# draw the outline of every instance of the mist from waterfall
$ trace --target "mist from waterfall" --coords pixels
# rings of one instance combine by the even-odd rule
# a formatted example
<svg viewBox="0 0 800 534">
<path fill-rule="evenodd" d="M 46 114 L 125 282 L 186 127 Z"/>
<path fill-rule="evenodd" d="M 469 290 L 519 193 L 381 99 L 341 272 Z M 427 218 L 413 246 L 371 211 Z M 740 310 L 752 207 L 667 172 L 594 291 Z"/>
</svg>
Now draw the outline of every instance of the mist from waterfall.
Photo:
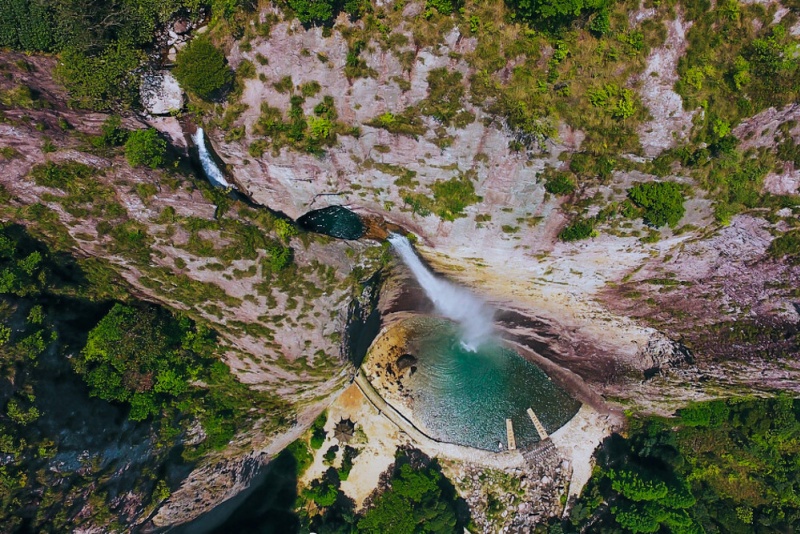
<svg viewBox="0 0 800 534">
<path fill-rule="evenodd" d="M 388 240 L 412 272 L 439 314 L 458 323 L 461 328 L 462 343 L 465 349 L 473 352 L 492 337 L 493 329 L 494 311 L 483 301 L 465 289 L 436 276 L 426 268 L 417 255 L 408 239 L 398 234 L 391 234 Z"/>
<path fill-rule="evenodd" d="M 225 178 L 223 173 L 217 166 L 207 149 L 204 137 L 204 132 L 202 128 L 198 128 L 196 132 L 191 136 L 198 149 L 201 165 L 208 179 L 213 185 L 225 188 L 233 187 Z"/>
</svg>

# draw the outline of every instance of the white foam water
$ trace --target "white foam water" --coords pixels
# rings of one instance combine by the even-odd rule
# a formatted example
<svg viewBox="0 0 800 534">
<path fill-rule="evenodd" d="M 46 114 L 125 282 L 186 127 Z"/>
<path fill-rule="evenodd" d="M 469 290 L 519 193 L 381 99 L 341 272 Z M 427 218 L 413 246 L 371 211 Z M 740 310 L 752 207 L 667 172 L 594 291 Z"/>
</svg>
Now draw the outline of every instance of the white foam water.
<svg viewBox="0 0 800 534">
<path fill-rule="evenodd" d="M 485 302 L 465 289 L 438 277 L 428 270 L 416 254 L 410 242 L 403 236 L 396 234 L 391 234 L 388 239 L 391 244 L 414 275 L 428 297 L 433 303 L 438 313 L 447 318 L 457 322 L 461 328 L 462 344 L 464 348 L 473 352 L 481 345 L 492 338 L 494 333 L 493 324 L 494 312 Z"/>
<path fill-rule="evenodd" d="M 201 165 L 209 181 L 214 185 L 220 187 L 227 188 L 233 186 L 226 180 L 222 171 L 218 168 L 206 147 L 204 136 L 204 132 L 202 128 L 198 128 L 192 138 L 198 149 Z"/>
</svg>

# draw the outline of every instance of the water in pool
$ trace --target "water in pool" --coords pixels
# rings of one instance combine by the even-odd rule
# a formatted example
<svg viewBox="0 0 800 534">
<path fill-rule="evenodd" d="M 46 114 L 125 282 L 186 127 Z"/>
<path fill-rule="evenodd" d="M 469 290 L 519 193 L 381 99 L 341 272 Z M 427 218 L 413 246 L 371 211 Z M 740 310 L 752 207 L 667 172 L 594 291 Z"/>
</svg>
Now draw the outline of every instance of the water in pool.
<svg viewBox="0 0 800 534">
<path fill-rule="evenodd" d="M 502 346 L 498 340 L 485 343 L 474 353 L 464 349 L 458 327 L 445 319 L 425 318 L 414 321 L 407 351 L 416 358 L 415 371 L 402 381 L 406 390 L 412 394 L 414 414 L 430 436 L 437 440 L 489 450 L 498 450 L 498 443 L 507 444 L 505 418 L 512 419 L 518 448 L 530 445 L 540 439 L 526 411 L 528 407 L 532 408 L 548 432 L 553 432 L 567 422 L 579 410 L 580 404 L 547 377 L 545 373 L 513 351 Z"/>
</svg>

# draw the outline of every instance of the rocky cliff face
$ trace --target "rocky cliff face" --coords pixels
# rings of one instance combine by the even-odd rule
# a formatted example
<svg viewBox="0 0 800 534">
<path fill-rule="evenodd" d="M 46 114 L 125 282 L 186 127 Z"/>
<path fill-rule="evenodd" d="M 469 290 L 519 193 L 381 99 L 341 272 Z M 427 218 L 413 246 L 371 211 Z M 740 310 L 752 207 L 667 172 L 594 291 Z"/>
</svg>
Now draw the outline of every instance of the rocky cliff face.
<svg viewBox="0 0 800 534">
<path fill-rule="evenodd" d="M 415 232 L 421 239 L 419 249 L 439 271 L 469 286 L 506 313 L 501 325 L 551 360 L 579 375 L 594 390 L 621 401 L 670 412 L 677 401 L 716 393 L 741 380 L 756 388 L 791 387 L 784 364 L 757 357 L 749 362 L 763 370 L 755 378 L 739 363 L 743 354 L 731 346 L 713 348 L 699 338 L 704 325 L 725 320 L 767 322 L 791 327 L 798 319 L 791 287 L 798 268 L 770 259 L 766 253 L 774 229 L 783 223 L 746 216 L 736 217 L 728 228 L 713 223 L 711 202 L 695 189 L 679 233 L 664 229 L 656 242 L 644 243 L 639 237 L 650 230 L 641 222 L 631 224 L 626 236 L 606 233 L 576 245 L 555 239 L 566 220 L 557 197 L 547 194 L 540 173 L 548 166 L 564 168 L 569 155 L 581 151 L 585 133 L 561 123 L 557 135 L 539 151 L 513 151 L 516 134 L 466 96 L 460 105 L 477 119 L 464 127 L 444 127 L 435 118 L 421 115 L 421 135 L 394 134 L 376 125 L 375 118 L 387 113 L 399 116 L 428 99 L 428 75 L 438 67 L 462 73 L 460 84 L 469 92 L 468 81 L 476 72 L 467 59 L 481 45 L 458 27 L 448 27 L 434 45 L 415 47 L 415 31 L 405 22 L 392 29 L 407 44 L 391 48 L 383 42 L 369 41 L 362 56 L 370 76 L 352 79 L 346 75 L 347 33 L 359 29 L 345 23 L 328 33 L 317 27 L 306 31 L 294 20 L 273 25 L 269 39 L 251 38 L 245 51 L 235 43 L 229 55 L 233 67 L 246 60 L 253 62 L 258 76 L 245 81 L 241 102 L 246 107 L 233 124 L 244 128 L 244 138 L 226 142 L 223 130 L 211 134 L 237 182 L 257 200 L 293 216 L 333 203 L 381 216 Z M 679 17 L 664 21 L 665 43 L 651 50 L 640 73 L 630 78 L 651 116 L 639 129 L 643 157 L 652 157 L 688 138 L 695 112 L 682 110 L 680 96 L 674 92 L 677 62 L 686 49 L 689 24 Z M 302 106 L 308 115 L 326 94 L 334 96 L 339 120 L 360 129 L 360 136 L 340 136 L 338 144 L 319 157 L 285 148 L 253 158 L 246 148 L 259 139 L 258 122 L 262 103 L 288 111 L 290 95 L 276 88 L 275 82 L 289 75 L 296 88 L 314 82 L 322 88 Z M 431 196 L 438 182 L 468 175 L 480 199 L 464 209 L 464 216 L 447 221 L 436 214 L 418 214 L 408 198 L 410 192 Z M 627 188 L 637 181 L 658 180 L 639 169 L 615 171 L 607 184 L 588 186 L 581 196 L 622 202 Z M 749 132 L 775 128 L 795 116 L 795 107 L 765 112 L 742 124 L 734 133 L 743 140 Z M 786 167 L 783 174 L 771 174 L 765 185 L 783 193 L 796 193 L 793 168 Z M 666 286 L 646 283 L 666 273 L 679 281 Z M 656 12 L 643 10 L 632 15 L 634 25 L 654 16 Z M 679 320 L 661 321 L 667 299 Z M 743 148 L 772 139 L 768 132 L 754 141 L 745 141 Z M 691 177 L 677 173 L 669 178 L 692 186 Z M 632 162 L 645 161 L 640 155 L 619 155 Z M 547 325 L 545 338 L 531 324 Z M 713 352 L 738 363 L 728 366 Z M 258 64 L 258 56 L 270 58 L 267 65 Z M 781 279 L 781 288 L 769 281 Z"/>
<path fill-rule="evenodd" d="M 5 53 L 0 60 L 11 75 L 0 81 L 0 90 L 5 94 L 27 86 L 35 97 L 23 107 L 3 109 L 0 137 L 4 152 L 0 177 L 3 219 L 22 223 L 60 249 L 80 257 L 101 259 L 100 264 L 137 296 L 180 310 L 219 331 L 225 360 L 241 381 L 254 388 L 275 393 L 293 405 L 282 424 L 266 418 L 252 428 L 243 428 L 227 450 L 206 459 L 153 519 L 157 526 L 184 522 L 234 494 L 249 483 L 253 462 L 263 463 L 297 437 L 345 382 L 352 371 L 347 348 L 343 343 L 351 300 L 362 297 L 362 286 L 381 265 L 383 251 L 372 242 L 346 242 L 310 235 L 289 238 L 294 264 L 283 274 L 270 275 L 269 256 L 254 233 L 254 243 L 241 240 L 250 231 L 279 241 L 271 212 L 229 200 L 178 166 L 174 172 L 130 167 L 118 150 L 98 148 L 90 142 L 107 116 L 70 110 L 63 92 L 52 80 L 53 59 Z M 73 161 L 87 167 L 92 178 L 86 184 L 38 185 L 31 174 L 31 170 L 48 162 L 58 165 Z M 145 124 L 132 116 L 124 122 L 129 128 L 141 128 Z M 132 522 L 142 521 L 143 507 L 128 514 Z"/>
<path fill-rule="evenodd" d="M 573 244 L 556 239 L 567 220 L 562 198 L 547 194 L 541 174 L 548 168 L 565 168 L 567 159 L 584 148 L 587 133 L 562 121 L 543 146 L 519 146 L 519 135 L 469 94 L 469 78 L 478 73 L 468 57 L 482 53 L 480 42 L 458 26 L 443 23 L 436 38 L 420 38 L 412 21 L 424 7 L 412 1 L 402 9 L 406 20 L 391 28 L 392 42 L 369 40 L 363 45 L 359 76 L 347 70 L 353 32 L 364 27 L 341 19 L 334 29 L 304 28 L 295 21 L 273 23 L 269 36 L 233 42 L 227 57 L 234 68 L 250 60 L 256 74 L 243 81 L 242 94 L 218 111 L 231 119 L 224 130 L 217 115 L 204 126 L 233 180 L 255 201 L 292 218 L 334 203 L 384 219 L 419 235 L 419 250 L 436 270 L 469 287 L 498 308 L 498 324 L 525 352 L 581 392 L 583 401 L 669 413 L 684 400 L 747 390 L 797 389 L 798 266 L 770 258 L 766 251 L 776 229 L 783 229 L 798 212 L 788 209 L 763 219 L 757 211 L 735 217 L 727 227 L 714 224 L 710 199 L 696 188 L 679 231 L 662 230 L 655 241 L 640 239 L 651 230 L 639 221 L 601 229 L 599 236 Z M 230 204 L 183 172 L 131 169 L 118 152 L 93 149 L 87 140 L 107 117 L 72 110 L 50 75 L 54 60 L 3 53 L 1 58 L 11 76 L 0 80 L 4 93 L 25 85 L 39 95 L 26 107 L 6 106 L 0 126 L 0 145 L 14 149 L 2 161 L 3 217 L 26 224 L 78 256 L 101 258 L 138 295 L 185 311 L 220 330 L 226 349 L 225 360 L 243 382 L 278 394 L 292 403 L 297 417 L 280 428 L 268 420 L 242 432 L 224 453 L 206 460 L 155 514 L 153 524 L 163 526 L 187 521 L 241 490 L 248 483 L 252 465 L 266 460 L 298 436 L 319 410 L 341 389 L 353 367 L 342 356 L 348 316 L 367 316 L 374 303 L 362 285 L 387 261 L 386 251 L 370 241 L 346 242 L 311 236 L 290 238 L 297 270 L 285 279 L 268 273 L 269 252 L 258 248 L 244 258 L 241 237 L 248 228 L 280 240 L 271 215 L 240 203 Z M 666 21 L 666 41 L 653 49 L 629 82 L 651 114 L 639 129 L 640 154 L 618 154 L 621 164 L 604 184 L 593 182 L 579 191 L 580 197 L 619 202 L 633 182 L 657 179 L 641 164 L 686 138 L 697 111 L 685 111 L 672 87 L 688 27 L 679 14 Z M 291 94 L 317 83 L 300 105 L 309 117 L 326 96 L 333 96 L 338 122 L 352 129 L 320 155 L 287 148 L 254 150 L 264 103 L 288 115 Z M 464 124 L 446 126 L 432 116 L 421 114 L 414 134 L 393 133 L 384 123 L 431 99 L 430 73 L 441 68 L 460 73 L 459 111 L 475 116 Z M 88 196 L 35 184 L 29 173 L 35 165 L 70 160 L 92 167 L 97 188 Z M 455 217 L 415 207 L 415 195 L 432 198 L 442 183 L 466 181 L 473 186 L 475 198 Z M 757 114 L 733 131 L 746 144 L 769 143 L 770 136 L 747 136 L 796 119 L 797 106 Z M 780 193 L 797 193 L 797 170 L 789 163 L 766 178 L 766 188 Z M 121 244 L 107 223 L 146 235 L 146 255 Z M 176 119 L 147 118 L 179 147 L 188 145 Z M 693 187 L 692 178 L 678 171 L 669 178 Z M 655 14 L 642 9 L 631 21 L 638 25 Z M 500 72 L 510 77 L 517 64 L 513 57 Z M 125 124 L 138 129 L 144 121 L 130 116 Z M 32 71 L 13 67 L 16 61 L 27 61 Z M 543 51 L 543 63 L 554 51 Z"/>
</svg>

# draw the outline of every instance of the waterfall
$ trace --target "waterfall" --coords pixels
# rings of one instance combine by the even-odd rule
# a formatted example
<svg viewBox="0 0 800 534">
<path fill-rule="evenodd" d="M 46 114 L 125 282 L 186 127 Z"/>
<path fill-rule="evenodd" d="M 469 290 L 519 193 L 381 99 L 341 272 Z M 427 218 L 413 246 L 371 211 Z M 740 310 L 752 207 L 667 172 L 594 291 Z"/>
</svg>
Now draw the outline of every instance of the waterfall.
<svg viewBox="0 0 800 534">
<path fill-rule="evenodd" d="M 493 336 L 493 310 L 483 301 L 465 289 L 455 285 L 443 279 L 438 278 L 425 267 L 416 254 L 410 242 L 403 235 L 391 234 L 388 239 L 391 244 L 412 272 L 439 314 L 460 324 L 461 330 L 462 344 L 466 349 L 474 352 L 479 346 Z"/>
<path fill-rule="evenodd" d="M 191 136 L 198 149 L 200 161 L 203 169 L 209 181 L 214 185 L 220 187 L 227 188 L 233 186 L 225 178 L 223 173 L 217 166 L 208 151 L 204 139 L 204 132 L 202 128 L 198 128 L 195 134 Z"/>
</svg>

